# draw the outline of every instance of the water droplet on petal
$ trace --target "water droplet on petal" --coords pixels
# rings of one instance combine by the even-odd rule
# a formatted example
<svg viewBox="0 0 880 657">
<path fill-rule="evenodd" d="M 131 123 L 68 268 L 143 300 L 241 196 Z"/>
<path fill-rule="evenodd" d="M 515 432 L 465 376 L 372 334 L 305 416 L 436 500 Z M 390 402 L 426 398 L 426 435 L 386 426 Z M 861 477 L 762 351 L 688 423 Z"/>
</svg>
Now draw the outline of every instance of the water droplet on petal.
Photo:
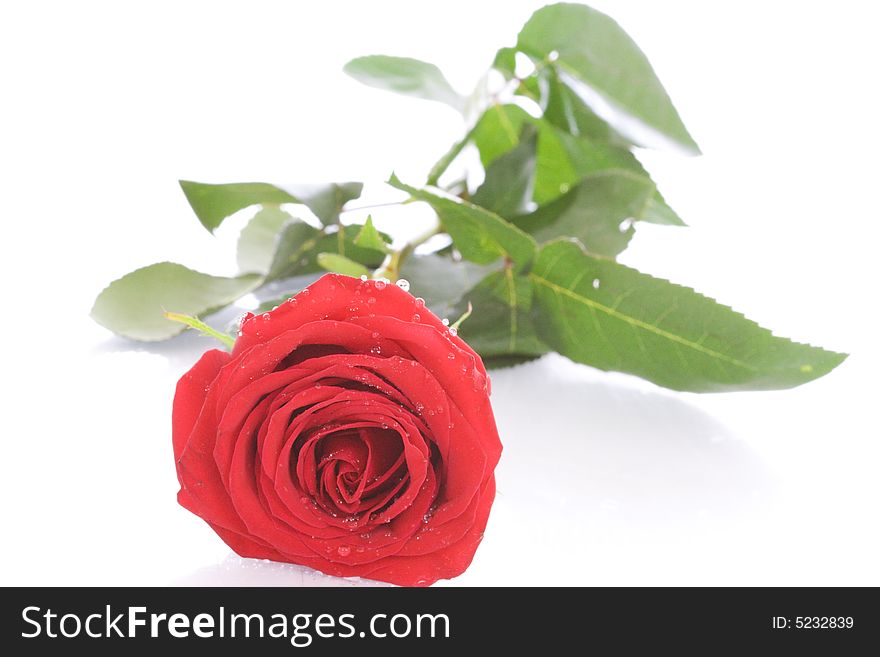
<svg viewBox="0 0 880 657">
<path fill-rule="evenodd" d="M 450 323 L 449 320 L 450 319 L 445 318 L 441 320 L 443 325 L 448 327 Z"/>
<path fill-rule="evenodd" d="M 367 299 L 367 304 L 370 305 L 377 303 L 375 297 L 371 297 Z"/>
<path fill-rule="evenodd" d="M 359 279 L 363 282 L 365 282 L 369 279 L 368 278 L 366 274 L 362 274 Z"/>
<path fill-rule="evenodd" d="M 300 294 L 304 296 L 308 296 L 310 293 L 310 291 L 307 287 L 300 292 Z"/>
<path fill-rule="evenodd" d="M 351 551 L 350 547 L 346 545 L 340 545 L 337 549 L 337 553 L 342 557 L 346 557 L 350 555 Z"/>
<path fill-rule="evenodd" d="M 292 306 L 295 306 L 297 303 L 297 299 L 292 297 L 291 298 L 287 300 L 287 303 Z"/>
<path fill-rule="evenodd" d="M 378 339 L 380 336 L 379 332 L 374 331 L 374 332 L 371 333 L 371 337 L 374 339 Z"/>
<path fill-rule="evenodd" d="M 386 283 L 384 279 L 380 279 L 375 281 L 375 288 L 378 290 L 382 290 L 386 287 Z"/>
<path fill-rule="evenodd" d="M 375 346 L 370 349 L 370 353 L 376 355 L 380 355 L 381 353 L 381 347 L 377 345 L 378 346 Z"/>
<path fill-rule="evenodd" d="M 453 360 L 455 359 L 455 355 L 453 352 L 449 352 L 447 356 L 447 357 L 449 360 Z"/>
<path fill-rule="evenodd" d="M 401 289 L 406 292 L 410 290 L 410 284 L 408 280 L 401 278 L 396 283 L 397 286 Z"/>
<path fill-rule="evenodd" d="M 449 330 L 450 335 L 455 336 L 457 336 L 458 332 L 457 328 L 453 327 L 452 326 Z"/>
<path fill-rule="evenodd" d="M 420 322 L 421 318 L 421 316 L 417 313 L 412 316 L 412 321 L 417 323 Z"/>
<path fill-rule="evenodd" d="M 417 307 L 424 307 L 425 303 L 424 299 L 420 297 L 416 297 L 415 302 Z"/>
</svg>

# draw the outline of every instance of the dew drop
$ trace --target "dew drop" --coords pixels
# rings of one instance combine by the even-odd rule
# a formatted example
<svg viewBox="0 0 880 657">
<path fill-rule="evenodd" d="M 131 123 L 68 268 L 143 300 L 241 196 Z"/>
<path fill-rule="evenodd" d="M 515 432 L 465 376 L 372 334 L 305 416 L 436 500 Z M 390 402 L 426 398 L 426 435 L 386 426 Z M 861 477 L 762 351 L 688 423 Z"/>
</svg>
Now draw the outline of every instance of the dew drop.
<svg viewBox="0 0 880 657">
<path fill-rule="evenodd" d="M 381 353 L 381 347 L 377 345 L 378 346 L 375 346 L 370 349 L 370 353 L 374 355 L 380 355 Z"/>
<path fill-rule="evenodd" d="M 380 279 L 375 281 L 375 288 L 378 290 L 382 290 L 386 287 L 386 283 L 384 279 Z"/>
<path fill-rule="evenodd" d="M 380 336 L 379 332 L 374 331 L 371 334 L 372 339 L 378 339 Z"/>
<path fill-rule="evenodd" d="M 441 320 L 443 325 L 448 327 L 450 323 L 449 320 L 450 319 L 445 318 Z"/>
<path fill-rule="evenodd" d="M 424 307 L 425 303 L 424 299 L 420 297 L 416 297 L 415 302 L 417 307 Z"/>
<path fill-rule="evenodd" d="M 363 540 L 368 540 L 373 537 L 371 532 L 365 532 L 360 534 L 360 538 L 365 539 Z"/>
<path fill-rule="evenodd" d="M 398 280 L 397 279 L 396 285 L 401 289 L 406 292 L 410 290 L 410 284 L 408 280 L 402 278 Z"/>
<path fill-rule="evenodd" d="M 297 299 L 293 297 L 291 297 L 291 298 L 287 300 L 287 303 L 292 306 L 296 306 L 297 304 Z"/>
<path fill-rule="evenodd" d="M 377 303 L 375 297 L 371 297 L 367 299 L 367 304 L 370 305 Z"/>
<path fill-rule="evenodd" d="M 310 291 L 307 287 L 300 292 L 301 295 L 305 296 L 309 296 L 310 292 Z"/>
<path fill-rule="evenodd" d="M 421 318 L 421 316 L 417 313 L 412 315 L 412 321 L 417 323 L 420 322 Z"/>
<path fill-rule="evenodd" d="M 455 359 L 455 355 L 453 352 L 449 352 L 447 356 L 447 357 L 449 360 L 453 360 Z"/>
<path fill-rule="evenodd" d="M 362 274 L 359 279 L 363 282 L 365 282 L 369 279 L 368 278 L 366 274 Z"/>
<path fill-rule="evenodd" d="M 450 335 L 455 336 L 457 336 L 458 332 L 457 328 L 453 327 L 452 326 L 449 330 Z"/>
<path fill-rule="evenodd" d="M 595 289 L 599 289 L 601 283 L 599 279 L 597 278 L 592 280 L 592 287 Z"/>
<path fill-rule="evenodd" d="M 453 429 L 455 426 L 456 425 L 452 422 L 451 421 L 448 425 L 449 430 L 450 429 Z"/>
<path fill-rule="evenodd" d="M 350 555 L 351 551 L 350 547 L 346 545 L 340 545 L 337 549 L 337 553 L 342 557 L 346 557 Z"/>
<path fill-rule="evenodd" d="M 270 319 L 270 313 L 266 312 L 261 315 L 261 319 L 265 321 L 269 319 Z"/>
</svg>

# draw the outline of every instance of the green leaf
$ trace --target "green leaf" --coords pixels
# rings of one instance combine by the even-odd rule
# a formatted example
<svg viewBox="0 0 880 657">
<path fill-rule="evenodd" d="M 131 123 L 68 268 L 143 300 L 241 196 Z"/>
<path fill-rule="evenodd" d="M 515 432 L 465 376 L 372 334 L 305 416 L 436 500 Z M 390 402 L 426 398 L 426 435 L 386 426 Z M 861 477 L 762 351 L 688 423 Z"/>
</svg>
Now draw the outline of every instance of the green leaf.
<svg viewBox="0 0 880 657">
<path fill-rule="evenodd" d="M 539 75 L 546 100 L 543 118 L 553 125 L 574 136 L 582 136 L 598 141 L 617 144 L 625 147 L 631 145 L 589 108 L 568 86 L 561 82 L 555 66 L 550 65 L 544 68 Z"/>
<path fill-rule="evenodd" d="M 265 183 L 248 183 L 208 184 L 181 180 L 180 185 L 190 204 L 203 226 L 212 232 L 229 216 L 240 210 L 253 205 L 266 204 L 296 203 L 305 205 L 326 225 L 338 223 L 339 213 L 346 202 L 360 196 L 363 184 L 350 182 L 309 185 L 278 186 Z"/>
<path fill-rule="evenodd" d="M 531 136 L 524 137 L 516 147 L 494 160 L 486 170 L 485 180 L 473 195 L 472 200 L 475 204 L 490 210 L 503 217 L 513 217 L 527 212 L 531 201 L 535 177 L 536 155 L 536 132 L 531 128 Z"/>
<path fill-rule="evenodd" d="M 484 266 L 465 261 L 456 261 L 440 255 L 430 254 L 409 257 L 404 262 L 400 271 L 400 277 L 409 281 L 411 294 L 424 298 L 427 307 L 439 317 L 455 317 L 454 307 L 463 295 L 489 273 L 497 269 L 497 265 Z"/>
<path fill-rule="evenodd" d="M 634 234 L 633 221 L 642 219 L 647 205 L 653 198 L 655 186 L 649 179 L 621 170 L 608 170 L 587 176 L 569 192 L 551 203 L 540 208 L 533 214 L 518 218 L 515 222 L 519 227 L 533 235 L 538 242 L 548 242 L 560 237 L 573 237 L 582 242 L 590 253 L 613 258 L 624 250 Z"/>
<path fill-rule="evenodd" d="M 533 117 L 524 110 L 516 105 L 494 105 L 485 111 L 471 132 L 471 140 L 478 149 L 483 166 L 487 167 L 496 159 L 514 148 L 518 145 L 523 126 L 533 121 Z"/>
<path fill-rule="evenodd" d="M 380 55 L 373 55 L 353 59 L 344 66 L 344 72 L 365 85 L 414 97 L 445 103 L 460 111 L 464 108 L 465 98 L 454 90 L 442 73 L 435 65 L 417 59 Z"/>
<path fill-rule="evenodd" d="M 389 249 L 385 239 L 374 226 L 371 216 L 368 216 L 366 221 L 358 233 L 353 244 L 366 249 L 370 249 L 387 253 Z"/>
<path fill-rule="evenodd" d="M 224 307 L 260 285 L 264 279 L 257 275 L 246 275 L 233 278 L 217 277 L 197 272 L 176 263 L 163 262 L 136 270 L 113 282 L 99 294 L 91 311 L 91 317 L 101 325 L 122 336 L 143 341 L 155 341 L 167 339 L 183 331 L 185 326 L 163 317 L 166 311 L 195 316 L 208 315 Z"/>
<path fill-rule="evenodd" d="M 472 139 L 473 128 L 461 139 L 454 143 L 452 147 L 436 162 L 429 172 L 426 185 L 437 186 L 441 177 L 453 162 Z"/>
<path fill-rule="evenodd" d="M 497 51 L 491 67 L 502 73 L 508 80 L 513 78 L 515 74 L 516 60 L 515 62 L 516 49 L 511 47 L 502 47 Z"/>
<path fill-rule="evenodd" d="M 294 222 L 284 227 L 278 235 L 275 252 L 267 276 L 268 281 L 309 273 L 320 269 L 317 263 L 317 254 L 326 251 L 319 243 L 327 237 L 322 231 L 302 222 Z"/>
<path fill-rule="evenodd" d="M 516 105 L 491 105 L 480 117 L 474 126 L 435 163 L 428 175 L 427 184 L 436 187 L 440 178 L 467 145 L 472 142 L 477 148 L 484 167 L 488 167 L 493 161 L 518 146 L 523 126 L 535 120 L 529 114 Z"/>
<path fill-rule="evenodd" d="M 324 270 L 354 277 L 369 276 L 369 270 L 361 264 L 344 256 L 334 253 L 322 252 L 317 254 L 316 259 L 318 265 Z"/>
<path fill-rule="evenodd" d="M 605 370 L 625 371 L 672 389 L 699 392 L 776 389 L 789 388 L 820 377 L 841 363 L 846 356 L 775 336 L 737 312 L 687 288 L 652 277 L 615 262 L 587 255 L 576 241 L 557 241 L 542 247 L 530 276 L 535 290 L 534 320 L 540 336 L 548 345 L 573 360 Z"/>
<path fill-rule="evenodd" d="M 645 207 L 641 220 L 647 222 L 660 225 L 679 226 L 679 227 L 687 225 L 671 207 L 666 203 L 658 189 L 654 194 L 653 198 L 649 199 Z"/>
<path fill-rule="evenodd" d="M 524 276 L 517 275 L 508 267 L 490 274 L 464 295 L 450 315 L 455 316 L 466 311 L 469 303 L 473 305 L 473 313 L 461 327 L 459 334 L 484 358 L 493 358 L 501 356 L 536 356 L 549 352 L 548 348 L 537 335 L 531 316 L 533 289 L 531 280 Z"/>
<path fill-rule="evenodd" d="M 325 226 L 339 223 L 339 216 L 342 209 L 347 202 L 360 197 L 364 185 L 359 182 L 345 182 L 343 183 L 308 184 L 300 184 L 293 186 L 285 186 L 285 188 L 298 198 L 300 203 L 309 208 L 313 213 Z"/>
<path fill-rule="evenodd" d="M 686 225 L 665 202 L 647 172 L 635 156 L 626 149 L 581 137 L 575 137 L 559 130 L 546 122 L 540 122 L 539 131 L 534 200 L 540 204 L 548 203 L 566 192 L 588 175 L 619 170 L 633 177 L 638 177 L 654 188 L 652 199 L 648 201 L 636 219 L 670 225 Z"/>
<path fill-rule="evenodd" d="M 445 229 L 449 233 L 462 256 L 478 264 L 488 264 L 502 257 L 510 258 L 513 262 L 524 266 L 534 257 L 536 246 L 533 238 L 497 215 L 485 209 L 454 197 L 444 196 L 441 190 L 418 189 L 404 184 L 393 174 L 388 184 L 409 193 L 413 198 L 427 202 L 436 212 Z"/>
<path fill-rule="evenodd" d="M 241 231 L 237 244 L 237 262 L 240 271 L 266 274 L 272 262 L 278 235 L 284 225 L 294 220 L 292 216 L 279 208 L 270 206 L 262 209 L 251 219 Z"/>
<path fill-rule="evenodd" d="M 294 277 L 323 270 L 317 259 L 319 253 L 336 253 L 372 269 L 379 266 L 382 262 L 385 254 L 381 251 L 362 247 L 355 244 L 354 227 L 347 228 L 340 226 L 336 232 L 326 233 L 301 222 L 295 222 L 284 227 L 279 235 L 275 254 L 267 276 L 268 280 Z"/>
<path fill-rule="evenodd" d="M 547 6 L 535 12 L 519 34 L 517 48 L 537 61 L 554 61 L 562 80 L 599 116 L 626 138 L 639 145 L 648 147 L 673 146 L 690 154 L 699 154 L 699 149 L 685 127 L 646 57 L 634 42 L 614 20 L 602 13 L 584 5 L 560 3 Z"/>
</svg>

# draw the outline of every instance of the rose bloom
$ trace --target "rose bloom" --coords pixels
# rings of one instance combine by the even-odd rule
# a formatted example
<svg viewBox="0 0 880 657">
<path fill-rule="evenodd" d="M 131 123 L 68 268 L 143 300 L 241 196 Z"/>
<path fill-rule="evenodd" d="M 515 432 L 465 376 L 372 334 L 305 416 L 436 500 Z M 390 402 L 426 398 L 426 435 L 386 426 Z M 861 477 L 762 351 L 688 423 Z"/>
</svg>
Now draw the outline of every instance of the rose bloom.
<svg viewBox="0 0 880 657">
<path fill-rule="evenodd" d="M 407 586 L 426 585 L 459 575 L 468 567 L 483 536 L 495 492 L 494 469 L 502 451 L 489 401 L 489 381 L 480 357 L 413 296 L 393 284 L 328 274 L 271 312 L 245 318 L 232 352 L 209 350 L 178 383 L 173 407 L 173 444 L 180 486 L 179 503 L 203 519 L 240 556 L 301 564 L 335 576 L 360 576 Z"/>
</svg>

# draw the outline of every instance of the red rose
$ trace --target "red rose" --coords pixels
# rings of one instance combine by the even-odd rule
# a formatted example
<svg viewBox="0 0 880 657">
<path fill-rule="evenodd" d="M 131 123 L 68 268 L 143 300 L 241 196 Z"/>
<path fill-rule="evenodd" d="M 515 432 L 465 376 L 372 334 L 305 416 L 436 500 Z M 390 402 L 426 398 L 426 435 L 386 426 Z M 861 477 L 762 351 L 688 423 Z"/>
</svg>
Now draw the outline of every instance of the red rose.
<svg viewBox="0 0 880 657">
<path fill-rule="evenodd" d="M 402 585 L 425 585 L 461 574 L 467 568 L 482 537 L 495 492 L 494 469 L 502 451 L 488 397 L 489 382 L 480 357 L 413 296 L 394 285 L 336 275 L 327 275 L 270 313 L 245 318 L 232 353 L 209 350 L 178 383 L 173 410 L 173 443 L 180 485 L 179 503 L 205 520 L 230 547 L 242 556 L 303 564 L 335 576 L 361 576 Z"/>
</svg>

